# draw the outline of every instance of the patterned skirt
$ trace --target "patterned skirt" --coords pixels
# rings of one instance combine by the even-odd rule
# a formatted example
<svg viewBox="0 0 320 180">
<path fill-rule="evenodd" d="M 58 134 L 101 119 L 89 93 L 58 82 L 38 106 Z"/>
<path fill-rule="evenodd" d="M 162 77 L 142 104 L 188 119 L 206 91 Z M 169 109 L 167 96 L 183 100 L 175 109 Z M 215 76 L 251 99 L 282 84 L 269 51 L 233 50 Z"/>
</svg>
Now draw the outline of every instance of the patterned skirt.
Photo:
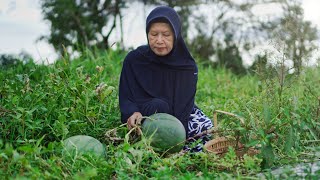
<svg viewBox="0 0 320 180">
<path fill-rule="evenodd" d="M 190 113 L 190 118 L 188 124 L 188 137 L 189 139 L 184 148 L 185 151 L 196 152 L 201 152 L 203 149 L 203 145 L 212 138 L 210 135 L 203 135 L 199 137 L 193 137 L 201 133 L 212 128 L 213 126 L 211 119 L 208 118 L 199 108 L 195 106 L 191 114 Z"/>
</svg>

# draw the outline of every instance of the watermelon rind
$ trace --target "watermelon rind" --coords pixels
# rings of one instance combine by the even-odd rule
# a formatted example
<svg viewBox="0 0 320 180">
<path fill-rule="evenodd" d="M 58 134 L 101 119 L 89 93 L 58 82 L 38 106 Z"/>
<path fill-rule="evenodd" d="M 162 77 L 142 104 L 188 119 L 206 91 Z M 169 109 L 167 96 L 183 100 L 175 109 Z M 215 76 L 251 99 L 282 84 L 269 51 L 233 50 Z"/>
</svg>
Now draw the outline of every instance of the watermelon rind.
<svg viewBox="0 0 320 180">
<path fill-rule="evenodd" d="M 144 135 L 146 137 L 151 139 L 151 143 L 150 144 L 154 149 L 155 151 L 173 153 L 179 152 L 183 147 L 186 139 L 186 134 L 185 129 L 182 123 L 175 117 L 169 114 L 165 113 L 156 113 L 144 119 L 141 128 Z"/>
<path fill-rule="evenodd" d="M 98 140 L 90 136 L 84 135 L 76 135 L 66 139 L 63 141 L 64 149 L 64 154 L 71 155 L 73 156 L 76 155 L 91 154 L 100 157 L 105 156 L 105 148 L 103 144 Z"/>
</svg>

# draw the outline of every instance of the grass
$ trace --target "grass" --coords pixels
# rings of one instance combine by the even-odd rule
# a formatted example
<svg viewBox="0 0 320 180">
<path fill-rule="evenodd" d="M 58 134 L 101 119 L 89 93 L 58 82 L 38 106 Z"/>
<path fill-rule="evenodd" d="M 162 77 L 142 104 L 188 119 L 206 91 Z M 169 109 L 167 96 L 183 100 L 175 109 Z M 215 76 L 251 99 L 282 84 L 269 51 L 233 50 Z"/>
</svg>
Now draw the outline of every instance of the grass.
<svg viewBox="0 0 320 180">
<path fill-rule="evenodd" d="M 196 103 L 211 118 L 214 110 L 221 110 L 234 113 L 244 118 L 245 123 L 241 124 L 238 119 L 225 116 L 219 116 L 219 125 L 226 135 L 234 136 L 240 133 L 242 142 L 248 146 L 254 146 L 260 148 L 261 154 L 253 157 L 245 156 L 242 161 L 236 158 L 235 152 L 231 149 L 224 158 L 219 158 L 215 155 L 206 153 L 188 154 L 181 156 L 175 155 L 164 157 L 154 152 L 148 144 L 148 140 L 144 138 L 137 140 L 129 136 L 125 126 L 121 126 L 118 102 L 118 81 L 123 60 L 126 53 L 119 50 L 112 50 L 101 52 L 88 52 L 80 58 L 71 61 L 66 57 L 49 66 L 37 65 L 31 62 L 0 71 L 0 175 L 6 179 L 109 179 L 113 178 L 126 179 L 146 179 L 150 178 L 161 179 L 173 178 L 178 179 L 246 178 L 259 179 L 258 174 L 270 168 L 303 161 L 311 161 L 319 158 L 318 148 L 320 144 L 320 120 L 319 116 L 320 78 L 319 68 L 307 69 L 299 76 L 288 76 L 285 84 L 280 84 L 276 76 L 247 75 L 242 77 L 236 76 L 224 69 L 214 69 L 209 66 L 199 65 L 199 78 Z M 106 158 L 95 157 L 89 154 L 65 157 L 62 153 L 63 148 L 61 142 L 65 138 L 78 134 L 89 135 L 98 139 L 106 146 Z M 105 134 L 112 129 L 116 129 L 117 134 L 112 134 L 123 141 L 115 141 Z M 309 177 L 319 177 L 319 173 Z M 293 173 L 287 177 L 295 177 Z M 266 175 L 268 179 L 273 175 Z"/>
</svg>

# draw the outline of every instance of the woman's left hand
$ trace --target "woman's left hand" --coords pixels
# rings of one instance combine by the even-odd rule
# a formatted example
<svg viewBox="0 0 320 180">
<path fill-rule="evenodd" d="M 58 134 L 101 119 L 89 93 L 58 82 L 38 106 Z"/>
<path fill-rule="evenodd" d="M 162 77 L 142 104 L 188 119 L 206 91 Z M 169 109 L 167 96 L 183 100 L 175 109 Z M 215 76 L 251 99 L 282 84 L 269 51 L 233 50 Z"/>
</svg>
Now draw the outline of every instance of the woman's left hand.
<svg viewBox="0 0 320 180">
<path fill-rule="evenodd" d="M 136 126 L 136 125 L 141 123 L 142 115 L 140 112 L 135 112 L 128 118 L 127 122 L 128 128 L 131 129 Z"/>
</svg>

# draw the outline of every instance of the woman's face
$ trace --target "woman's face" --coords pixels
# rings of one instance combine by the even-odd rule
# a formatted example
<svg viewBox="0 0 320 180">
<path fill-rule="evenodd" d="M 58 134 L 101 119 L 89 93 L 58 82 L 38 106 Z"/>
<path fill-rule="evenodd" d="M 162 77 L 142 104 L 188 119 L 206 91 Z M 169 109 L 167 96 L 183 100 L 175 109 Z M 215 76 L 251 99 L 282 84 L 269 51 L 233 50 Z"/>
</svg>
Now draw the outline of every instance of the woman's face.
<svg viewBox="0 0 320 180">
<path fill-rule="evenodd" d="M 164 56 L 168 54 L 169 54 L 173 47 L 174 39 L 174 34 L 172 30 L 170 25 L 166 23 L 159 22 L 151 24 L 151 26 L 148 33 L 148 37 L 149 45 L 151 49 L 156 55 L 160 56 Z"/>
</svg>

